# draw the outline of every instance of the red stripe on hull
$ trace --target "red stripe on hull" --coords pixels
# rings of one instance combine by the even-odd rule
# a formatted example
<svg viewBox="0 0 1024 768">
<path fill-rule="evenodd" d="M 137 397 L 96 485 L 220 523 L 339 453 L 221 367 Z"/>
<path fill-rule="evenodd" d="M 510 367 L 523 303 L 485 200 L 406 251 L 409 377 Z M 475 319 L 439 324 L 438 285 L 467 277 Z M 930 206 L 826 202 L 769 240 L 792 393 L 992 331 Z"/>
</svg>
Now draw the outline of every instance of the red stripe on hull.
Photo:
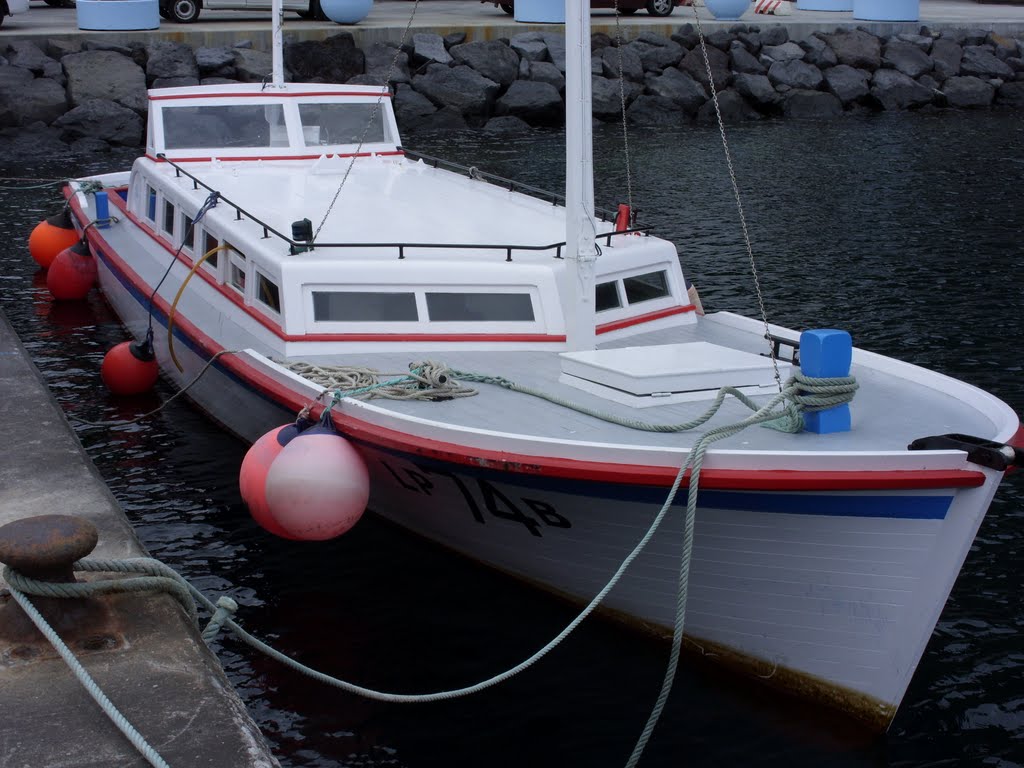
<svg viewBox="0 0 1024 768">
<path fill-rule="evenodd" d="M 506 452 L 448 443 L 387 428 L 335 411 L 332 415 L 339 428 L 354 439 L 388 450 L 399 451 L 439 461 L 520 474 L 629 485 L 669 486 L 678 471 L 673 468 L 579 460 L 561 457 L 518 455 Z M 701 475 L 701 488 L 758 491 L 892 491 L 979 487 L 987 480 L 983 472 L 967 470 L 842 471 L 703 469 Z M 246 383 L 251 389 L 295 414 L 308 404 L 306 400 L 238 356 L 225 354 L 217 363 Z M 112 264 L 138 290 L 147 295 L 151 289 L 115 252 L 94 226 L 87 233 L 90 244 L 103 250 Z M 175 318 L 176 328 L 208 357 L 223 349 L 179 313 Z M 85 218 L 76 200 L 72 198 L 72 208 L 81 225 Z M 168 303 L 158 295 L 153 301 L 165 315 L 169 308 Z"/>
</svg>

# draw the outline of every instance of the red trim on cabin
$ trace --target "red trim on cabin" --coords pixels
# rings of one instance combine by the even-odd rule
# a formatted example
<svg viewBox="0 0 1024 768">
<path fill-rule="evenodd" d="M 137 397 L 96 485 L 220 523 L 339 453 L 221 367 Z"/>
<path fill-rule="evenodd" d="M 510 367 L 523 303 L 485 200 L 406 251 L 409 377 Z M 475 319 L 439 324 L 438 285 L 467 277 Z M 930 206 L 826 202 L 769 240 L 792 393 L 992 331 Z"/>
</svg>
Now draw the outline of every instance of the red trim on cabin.
<svg viewBox="0 0 1024 768">
<path fill-rule="evenodd" d="M 697 306 L 691 304 L 687 305 L 673 307 L 633 317 L 598 325 L 595 330 L 598 335 L 618 330 L 636 325 L 671 316 L 695 311 Z"/>
<path fill-rule="evenodd" d="M 342 409 L 333 411 L 332 416 L 340 429 L 356 440 L 384 448 L 447 462 L 522 474 L 621 484 L 667 486 L 674 482 L 676 468 L 578 460 L 556 457 L 520 455 L 470 446 L 462 446 L 397 431 L 354 418 Z M 805 471 L 705 469 L 700 473 L 703 488 L 754 491 L 838 491 L 915 490 L 978 487 L 986 481 L 982 472 L 968 470 L 848 471 Z M 239 356 L 227 354 L 217 362 L 245 382 L 258 393 L 295 413 L 308 404 L 308 400 L 284 386 Z M 87 236 L 92 246 L 102 248 L 112 263 L 140 292 L 149 293 L 148 285 L 118 256 L 97 228 L 89 228 Z M 176 327 L 210 357 L 223 349 L 184 317 L 176 314 Z M 153 302 L 166 314 L 170 303 L 157 295 Z M 84 218 L 81 208 L 72 197 L 72 208 L 81 223 Z"/>
<path fill-rule="evenodd" d="M 340 341 L 351 342 L 404 342 L 408 341 L 423 342 L 471 342 L 475 341 L 502 342 L 565 343 L 566 335 L 542 334 L 473 334 L 469 333 L 457 334 L 392 334 L 350 333 L 348 334 L 308 334 L 300 336 L 281 336 L 285 341 L 336 342 Z"/>
<path fill-rule="evenodd" d="M 284 333 L 274 320 L 245 303 L 242 296 L 226 284 L 218 282 L 208 271 L 201 269 L 194 274 L 229 300 L 237 307 L 284 342 L 485 342 L 508 343 L 563 343 L 567 340 L 565 334 L 517 333 L 495 334 L 471 333 L 392 333 L 349 333 L 292 335 Z M 116 194 L 109 197 L 112 204 L 143 232 L 147 234 L 167 252 L 191 269 L 195 262 L 183 252 L 179 253 L 147 222 L 128 210 L 127 202 Z M 152 287 L 141 286 L 148 294 Z M 108 245 L 105 250 L 115 253 Z"/>
<path fill-rule="evenodd" d="M 337 158 L 358 157 L 389 156 L 405 156 L 404 150 L 387 150 L 389 151 L 352 153 L 323 153 L 308 155 L 271 155 L 249 156 L 227 156 L 187 157 L 181 158 L 177 157 L 161 159 L 147 153 L 145 157 L 155 163 L 163 163 L 169 159 L 179 163 L 188 162 L 211 162 L 215 159 L 222 162 L 288 160 L 315 160 L 327 154 Z"/>
<path fill-rule="evenodd" d="M 263 98 L 267 97 L 288 98 L 331 96 L 359 97 L 368 98 L 378 98 L 382 96 L 393 97 L 389 89 L 382 88 L 377 92 L 318 91 L 287 93 L 265 90 L 257 92 L 228 92 L 208 93 L 149 95 L 149 101 L 197 99 L 234 98 Z"/>
</svg>

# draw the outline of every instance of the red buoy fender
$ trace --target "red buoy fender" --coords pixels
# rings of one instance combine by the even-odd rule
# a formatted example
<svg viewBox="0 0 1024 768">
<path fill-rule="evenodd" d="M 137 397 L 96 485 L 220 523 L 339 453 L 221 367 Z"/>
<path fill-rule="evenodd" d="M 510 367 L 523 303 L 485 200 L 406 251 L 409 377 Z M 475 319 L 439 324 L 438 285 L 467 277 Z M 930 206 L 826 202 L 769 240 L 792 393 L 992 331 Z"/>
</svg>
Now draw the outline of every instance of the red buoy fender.
<svg viewBox="0 0 1024 768">
<path fill-rule="evenodd" d="M 96 262 L 84 241 L 80 240 L 70 247 L 61 251 L 52 262 L 47 273 L 47 287 L 54 298 L 58 300 L 80 300 L 85 298 L 97 280 L 97 269 Z"/>
<path fill-rule="evenodd" d="M 75 229 L 68 209 L 64 208 L 61 212 L 48 218 L 36 225 L 29 237 L 28 244 L 30 255 L 37 264 L 44 269 L 48 269 L 59 253 L 79 241 L 80 237 Z"/>
<path fill-rule="evenodd" d="M 151 343 L 147 342 L 123 342 L 110 349 L 105 356 L 101 368 L 101 378 L 108 389 L 115 395 L 136 395 L 151 390 L 158 376 L 158 365 L 153 354 Z"/>
<path fill-rule="evenodd" d="M 288 443 L 271 465 L 266 480 L 266 497 L 268 508 L 275 521 L 292 536 L 302 540 L 317 541 L 335 538 L 353 527 L 365 510 L 369 497 L 369 473 L 359 452 L 326 421 L 317 426 L 310 428 Z"/>
<path fill-rule="evenodd" d="M 302 431 L 313 424 L 307 420 L 300 418 L 295 423 L 283 425 L 268 432 L 255 441 L 246 454 L 241 465 L 239 475 L 239 485 L 240 493 L 256 523 L 268 532 L 280 538 L 296 539 L 277 523 L 271 514 L 266 501 L 266 482 L 267 474 L 273 462 L 288 443 Z"/>
</svg>

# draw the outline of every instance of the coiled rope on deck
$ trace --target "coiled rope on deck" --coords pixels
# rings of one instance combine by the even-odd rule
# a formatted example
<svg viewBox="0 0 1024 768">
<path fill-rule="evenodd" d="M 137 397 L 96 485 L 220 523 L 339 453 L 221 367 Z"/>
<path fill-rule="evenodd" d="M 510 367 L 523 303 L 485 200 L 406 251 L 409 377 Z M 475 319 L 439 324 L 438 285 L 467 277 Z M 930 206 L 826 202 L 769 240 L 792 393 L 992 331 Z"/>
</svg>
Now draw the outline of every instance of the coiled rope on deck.
<svg viewBox="0 0 1024 768">
<path fill-rule="evenodd" d="M 327 392 L 335 395 L 335 403 L 342 398 L 366 399 L 377 398 L 397 400 L 437 400 L 469 397 L 478 394 L 475 389 L 461 385 L 446 365 L 430 361 L 411 363 L 407 373 L 383 373 L 366 367 L 321 365 L 305 362 L 276 362 L 289 370 L 325 388 Z"/>
</svg>

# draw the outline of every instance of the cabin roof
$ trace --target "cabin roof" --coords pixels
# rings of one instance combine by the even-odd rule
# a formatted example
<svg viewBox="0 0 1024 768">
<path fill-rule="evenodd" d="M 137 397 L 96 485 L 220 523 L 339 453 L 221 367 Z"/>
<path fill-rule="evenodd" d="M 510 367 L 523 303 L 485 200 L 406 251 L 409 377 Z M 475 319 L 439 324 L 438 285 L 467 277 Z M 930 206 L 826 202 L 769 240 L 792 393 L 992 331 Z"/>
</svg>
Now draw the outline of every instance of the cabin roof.
<svg viewBox="0 0 1024 768">
<path fill-rule="evenodd" d="M 417 243 L 506 246 L 553 246 L 565 240 L 565 211 L 561 206 L 399 156 L 385 155 L 364 157 L 325 156 L 316 161 L 236 162 L 189 164 L 188 170 L 228 200 L 219 205 L 225 211 L 235 204 L 279 232 L 289 234 L 293 222 L 308 218 L 316 231 L 324 221 L 317 243 Z M 480 249 L 409 249 L 402 254 L 407 258 L 440 255 L 480 259 Z M 362 258 L 395 259 L 398 255 L 398 248 L 342 249 L 320 251 Z M 206 190 L 196 189 L 186 176 L 171 182 L 198 207 L 207 196 Z M 555 248 L 542 251 L 513 251 L 514 261 L 550 261 L 558 255 Z M 674 246 L 656 238 L 630 238 L 632 246 L 660 244 L 674 258 Z M 489 251 L 495 263 L 505 261 L 506 251 L 496 248 Z M 598 221 L 596 234 L 612 231 L 612 223 Z M 175 169 L 157 164 L 171 178 Z"/>
</svg>

